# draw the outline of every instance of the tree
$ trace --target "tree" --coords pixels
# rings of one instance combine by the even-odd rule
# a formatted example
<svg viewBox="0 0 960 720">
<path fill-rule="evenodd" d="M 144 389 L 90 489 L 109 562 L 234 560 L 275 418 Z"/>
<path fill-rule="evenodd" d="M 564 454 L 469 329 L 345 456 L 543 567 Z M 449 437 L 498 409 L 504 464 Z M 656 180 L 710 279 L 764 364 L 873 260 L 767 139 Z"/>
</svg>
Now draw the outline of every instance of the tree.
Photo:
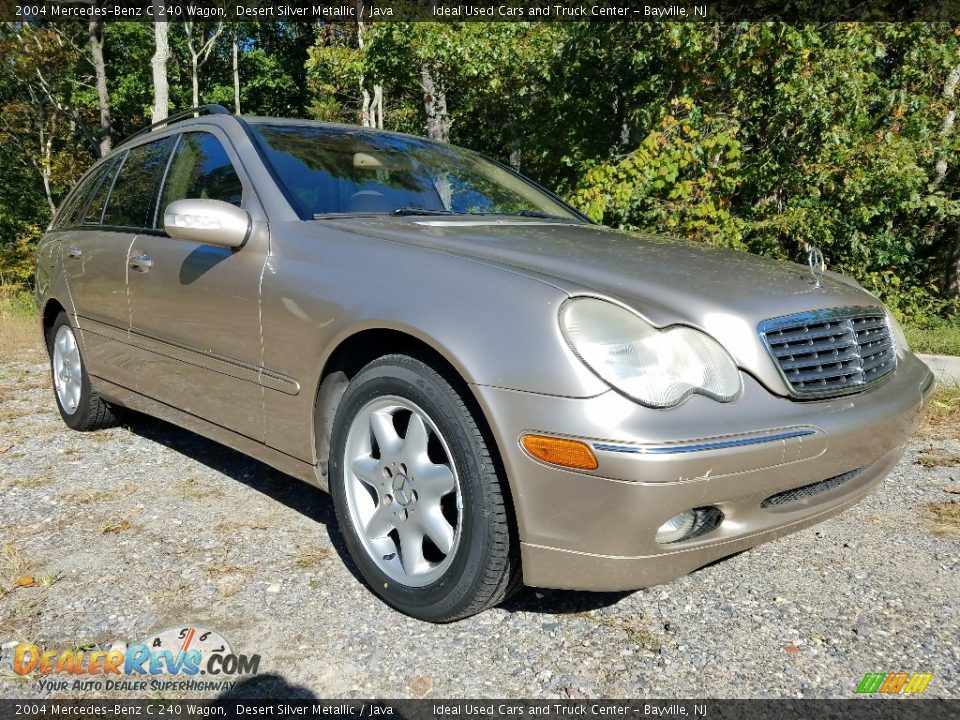
<svg viewBox="0 0 960 720">
<path fill-rule="evenodd" d="M 960 55 L 956 62 L 948 72 L 943 87 L 942 96 L 945 109 L 942 123 L 939 132 L 940 146 L 935 168 L 935 174 L 932 184 L 932 189 L 935 193 L 943 184 L 949 168 L 948 158 L 958 149 L 953 141 L 956 115 L 957 86 L 960 81 Z M 960 221 L 955 216 L 945 232 L 946 255 L 945 282 L 945 291 L 951 297 L 960 298 Z"/>
<path fill-rule="evenodd" d="M 234 93 L 234 102 L 235 114 L 239 115 L 241 113 L 240 94 L 239 66 L 238 59 L 238 38 L 236 29 L 234 29 L 232 36 L 232 46 L 231 50 L 233 83 Z"/>
<path fill-rule="evenodd" d="M 364 74 L 361 68 L 359 80 L 360 91 L 363 99 L 361 111 L 361 119 L 364 127 L 383 128 L 383 87 L 381 83 L 374 82 L 372 95 L 366 87 Z M 357 43 L 362 57 L 364 49 L 366 28 L 361 18 L 363 13 L 363 0 L 357 0 Z"/>
<path fill-rule="evenodd" d="M 426 116 L 426 133 L 429 138 L 443 142 L 448 142 L 451 122 L 449 118 L 445 91 L 439 87 L 433 76 L 433 71 L 428 63 L 424 62 L 420 69 L 424 108 Z"/>
<path fill-rule="evenodd" d="M 88 28 L 89 42 L 96 78 L 100 123 L 99 151 L 101 156 L 107 154 L 112 146 L 111 134 L 112 126 L 106 71 L 103 50 L 103 27 L 102 20 L 96 18 L 89 21 Z"/>
<path fill-rule="evenodd" d="M 155 51 L 152 60 L 154 97 L 152 115 L 152 122 L 157 123 L 163 120 L 168 116 L 169 108 L 169 90 L 167 72 L 167 65 L 170 53 L 169 48 L 168 25 L 162 0 L 153 0 Z"/>
<path fill-rule="evenodd" d="M 96 106 L 89 89 L 93 88 L 89 58 L 84 47 L 87 39 L 85 27 L 76 25 L 24 24 L 0 26 L 0 148 L 0 172 L 5 181 L 0 184 L 0 272 L 4 281 L 27 282 L 31 274 L 33 245 L 77 177 L 101 151 L 92 128 L 96 123 Z"/>
<path fill-rule="evenodd" d="M 224 27 L 224 22 L 217 22 L 208 33 L 206 23 L 200 23 L 201 28 L 199 35 L 195 35 L 196 25 L 195 21 L 184 21 L 182 25 L 186 36 L 186 42 L 191 64 L 192 92 L 192 108 L 200 105 L 199 80 L 199 70 L 208 60 L 216 42 Z"/>
</svg>

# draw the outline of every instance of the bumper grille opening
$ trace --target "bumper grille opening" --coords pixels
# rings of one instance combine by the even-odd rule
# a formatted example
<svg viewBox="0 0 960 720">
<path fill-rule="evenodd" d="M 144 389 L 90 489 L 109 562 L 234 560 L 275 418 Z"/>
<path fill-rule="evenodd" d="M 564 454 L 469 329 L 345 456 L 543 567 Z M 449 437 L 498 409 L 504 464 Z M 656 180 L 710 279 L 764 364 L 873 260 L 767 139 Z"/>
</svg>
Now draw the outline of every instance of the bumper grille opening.
<svg viewBox="0 0 960 720">
<path fill-rule="evenodd" d="M 706 534 L 717 528 L 722 522 L 724 517 L 721 511 L 715 507 L 696 508 L 697 520 L 691 532 L 682 540 L 688 540 L 696 538 Z"/>
<path fill-rule="evenodd" d="M 799 397 L 824 397 L 862 390 L 892 372 L 896 366 L 896 352 L 885 315 L 881 308 L 851 307 L 803 313 L 763 321 L 758 330 L 793 395 Z"/>
<path fill-rule="evenodd" d="M 762 501 L 760 506 L 763 510 L 779 507 L 797 502 L 804 501 L 845 484 L 860 475 L 864 468 L 859 468 L 854 470 L 814 483 L 775 494 Z"/>
</svg>

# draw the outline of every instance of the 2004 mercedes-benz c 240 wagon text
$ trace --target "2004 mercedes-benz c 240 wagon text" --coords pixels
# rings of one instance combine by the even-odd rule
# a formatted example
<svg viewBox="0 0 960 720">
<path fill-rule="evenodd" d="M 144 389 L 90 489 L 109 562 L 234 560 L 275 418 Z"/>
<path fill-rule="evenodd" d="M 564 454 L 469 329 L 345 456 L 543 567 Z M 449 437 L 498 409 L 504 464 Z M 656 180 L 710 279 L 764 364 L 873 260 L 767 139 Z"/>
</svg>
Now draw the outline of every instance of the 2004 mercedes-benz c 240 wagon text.
<svg viewBox="0 0 960 720">
<path fill-rule="evenodd" d="M 124 407 L 150 413 L 221 442 L 331 492 L 345 546 L 372 590 L 402 612 L 435 622 L 461 618 L 494 605 L 520 585 L 600 590 L 634 589 L 664 582 L 726 556 L 825 519 L 863 498 L 896 464 L 933 383 L 932 373 L 910 351 L 895 318 L 855 281 L 824 270 L 666 238 L 617 232 L 599 227 L 548 192 L 492 160 L 457 147 L 390 132 L 302 121 L 234 116 L 207 105 L 137 134 L 93 166 L 64 203 L 38 249 L 36 289 L 58 407 L 66 424 L 80 431 L 103 427 Z"/>
</svg>

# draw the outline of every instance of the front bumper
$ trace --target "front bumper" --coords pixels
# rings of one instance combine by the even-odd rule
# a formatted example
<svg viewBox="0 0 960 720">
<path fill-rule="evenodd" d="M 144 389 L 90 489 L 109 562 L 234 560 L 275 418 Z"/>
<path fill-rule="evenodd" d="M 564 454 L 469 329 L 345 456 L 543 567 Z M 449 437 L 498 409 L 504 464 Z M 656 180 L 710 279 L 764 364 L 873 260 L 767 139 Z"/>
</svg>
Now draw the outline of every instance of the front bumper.
<svg viewBox="0 0 960 720">
<path fill-rule="evenodd" d="M 738 401 L 724 405 L 696 395 L 675 409 L 647 409 L 612 391 L 587 399 L 551 397 L 484 386 L 473 387 L 495 434 L 511 488 L 520 535 L 524 582 L 531 586 L 595 590 L 627 590 L 664 583 L 713 561 L 821 521 L 857 502 L 886 477 L 900 459 L 907 439 L 920 420 L 925 398 L 933 384 L 933 374 L 916 356 L 907 353 L 891 378 L 860 394 L 818 401 L 798 402 L 773 395 L 751 377 L 744 374 L 744 391 Z M 525 432 L 576 438 L 592 446 L 600 464 L 593 472 L 565 470 L 533 459 L 522 448 L 518 440 Z M 723 513 L 723 522 L 713 531 L 692 539 L 665 545 L 655 542 L 656 529 L 670 517 L 688 508 L 714 506 Z M 775 494 L 855 471 L 860 471 L 840 484 L 795 501 L 763 509 L 760 504 Z"/>
</svg>

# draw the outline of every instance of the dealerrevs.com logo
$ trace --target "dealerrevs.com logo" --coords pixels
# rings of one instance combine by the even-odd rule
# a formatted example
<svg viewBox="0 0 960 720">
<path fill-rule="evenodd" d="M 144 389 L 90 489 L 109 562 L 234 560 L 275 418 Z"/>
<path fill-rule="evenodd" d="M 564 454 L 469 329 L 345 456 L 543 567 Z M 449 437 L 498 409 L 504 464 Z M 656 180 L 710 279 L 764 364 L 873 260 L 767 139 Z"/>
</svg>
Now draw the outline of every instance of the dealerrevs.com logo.
<svg viewBox="0 0 960 720">
<path fill-rule="evenodd" d="M 872 694 L 876 693 L 892 695 L 897 694 L 922 694 L 933 677 L 933 673 L 917 673 L 896 672 L 892 673 L 866 673 L 855 692 L 859 694 Z"/>
<path fill-rule="evenodd" d="M 257 654 L 236 654 L 231 643 L 220 632 L 193 626 L 165 629 L 127 647 L 116 643 L 107 650 L 95 648 L 78 648 L 62 651 L 43 649 L 32 643 L 20 643 L 14 649 L 11 668 L 19 676 L 37 676 L 42 689 L 56 690 L 143 691 L 153 690 L 218 691 L 230 689 L 235 683 L 236 676 L 258 675 L 261 656 Z"/>
</svg>

